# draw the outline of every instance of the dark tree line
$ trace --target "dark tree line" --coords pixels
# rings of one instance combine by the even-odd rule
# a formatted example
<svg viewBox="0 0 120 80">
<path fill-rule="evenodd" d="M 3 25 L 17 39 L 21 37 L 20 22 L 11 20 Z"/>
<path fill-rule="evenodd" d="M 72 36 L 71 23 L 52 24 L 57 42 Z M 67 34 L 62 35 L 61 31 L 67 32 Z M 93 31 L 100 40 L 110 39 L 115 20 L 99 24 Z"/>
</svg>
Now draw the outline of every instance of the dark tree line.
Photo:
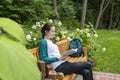
<svg viewBox="0 0 120 80">
<path fill-rule="evenodd" d="M 84 28 L 84 24 L 89 22 L 93 23 L 95 28 L 98 29 L 98 28 L 111 29 L 119 28 L 119 24 L 120 20 L 119 21 L 120 11 L 120 0 L 0 0 L 0 17 L 8 17 L 16 21 L 21 24 L 29 24 L 32 22 L 33 22 L 47 18 L 55 19 L 60 20 L 62 21 L 63 25 L 64 26 L 70 29 L 72 29 L 75 27 L 79 27 Z"/>
</svg>

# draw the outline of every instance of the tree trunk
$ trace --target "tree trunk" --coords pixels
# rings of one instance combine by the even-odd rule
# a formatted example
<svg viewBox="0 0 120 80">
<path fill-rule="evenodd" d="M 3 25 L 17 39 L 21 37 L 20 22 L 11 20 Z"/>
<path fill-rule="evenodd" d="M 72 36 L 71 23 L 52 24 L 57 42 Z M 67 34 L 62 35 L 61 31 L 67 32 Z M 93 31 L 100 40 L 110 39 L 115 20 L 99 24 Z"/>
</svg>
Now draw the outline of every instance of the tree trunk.
<svg viewBox="0 0 120 80">
<path fill-rule="evenodd" d="M 55 19 L 59 20 L 57 9 L 57 0 L 53 0 L 53 5 L 55 13 Z"/>
<path fill-rule="evenodd" d="M 96 24 L 95 25 L 95 29 L 97 29 L 99 24 L 102 13 L 102 11 L 105 0 L 102 0 L 101 6 L 100 7 L 99 14 L 97 18 Z"/>
<path fill-rule="evenodd" d="M 83 7 L 82 14 L 81 18 L 80 29 L 84 28 L 85 20 L 86 16 L 87 4 L 87 0 L 83 0 Z"/>
<path fill-rule="evenodd" d="M 110 1 L 112 2 L 111 5 L 112 3 L 111 11 L 111 15 L 109 27 L 108 29 L 111 29 L 112 27 L 113 20 L 111 19 L 113 19 L 113 15 L 114 5 L 114 0 Z"/>
<path fill-rule="evenodd" d="M 120 30 L 120 16 L 119 18 L 116 25 L 117 29 Z"/>
<path fill-rule="evenodd" d="M 99 25 L 100 20 L 102 15 L 109 4 L 111 0 L 108 1 L 108 0 L 107 1 L 106 5 L 105 6 L 104 8 L 105 0 L 102 0 L 102 2 L 100 8 L 99 14 L 97 18 L 97 20 L 95 25 L 95 29 L 97 29 Z"/>
<path fill-rule="evenodd" d="M 103 27 L 103 15 L 101 15 L 101 18 L 99 23 L 100 29 L 102 25 Z M 98 26 L 98 28 L 99 28 L 99 27 Z"/>
</svg>

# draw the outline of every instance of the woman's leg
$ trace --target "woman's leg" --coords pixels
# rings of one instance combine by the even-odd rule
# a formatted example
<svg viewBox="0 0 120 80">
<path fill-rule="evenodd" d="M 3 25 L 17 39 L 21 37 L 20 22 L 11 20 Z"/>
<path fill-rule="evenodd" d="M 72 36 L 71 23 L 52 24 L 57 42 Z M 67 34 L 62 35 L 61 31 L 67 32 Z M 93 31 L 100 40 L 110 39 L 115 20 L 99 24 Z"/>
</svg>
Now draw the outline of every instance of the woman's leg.
<svg viewBox="0 0 120 80">
<path fill-rule="evenodd" d="M 83 62 L 82 65 L 84 65 L 85 68 L 82 70 L 77 72 L 76 74 L 81 74 L 83 76 L 83 80 L 93 80 L 93 76 L 91 64 L 88 62 Z"/>
<path fill-rule="evenodd" d="M 74 73 L 83 75 L 83 79 L 85 80 L 89 80 L 87 79 L 92 80 L 93 80 L 92 70 L 91 65 L 89 62 L 78 62 L 72 63 L 66 62 L 62 64 L 55 69 L 55 70 L 59 72 L 63 72 L 65 75 L 68 74 Z M 86 76 L 86 74 L 87 74 L 87 75 Z"/>
<path fill-rule="evenodd" d="M 83 70 L 78 74 L 81 74 L 83 76 L 83 80 L 93 80 L 93 77 L 90 71 L 91 70 L 85 69 Z"/>
</svg>

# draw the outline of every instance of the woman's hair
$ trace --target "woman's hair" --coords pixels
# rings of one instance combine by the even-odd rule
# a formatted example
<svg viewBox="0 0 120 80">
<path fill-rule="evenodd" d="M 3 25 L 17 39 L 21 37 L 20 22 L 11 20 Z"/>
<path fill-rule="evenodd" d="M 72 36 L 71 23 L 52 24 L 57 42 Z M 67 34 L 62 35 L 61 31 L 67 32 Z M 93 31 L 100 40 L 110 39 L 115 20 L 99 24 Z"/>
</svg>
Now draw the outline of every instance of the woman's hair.
<svg viewBox="0 0 120 80">
<path fill-rule="evenodd" d="M 45 31 L 50 31 L 51 29 L 52 26 L 53 28 L 53 24 L 49 23 L 46 23 L 42 28 L 41 33 L 42 31 L 42 37 L 43 39 L 45 35 Z"/>
</svg>

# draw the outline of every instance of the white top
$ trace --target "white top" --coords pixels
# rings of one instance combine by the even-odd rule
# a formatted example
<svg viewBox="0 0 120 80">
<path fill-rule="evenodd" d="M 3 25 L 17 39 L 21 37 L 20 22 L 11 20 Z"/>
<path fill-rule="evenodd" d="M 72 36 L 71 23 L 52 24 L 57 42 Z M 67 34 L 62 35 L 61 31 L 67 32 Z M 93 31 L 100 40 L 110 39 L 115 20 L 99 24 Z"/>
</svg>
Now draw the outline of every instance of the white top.
<svg viewBox="0 0 120 80">
<path fill-rule="evenodd" d="M 58 46 L 55 44 L 50 40 L 46 39 L 47 40 L 48 52 L 48 57 L 55 57 L 60 58 L 61 56 L 60 52 L 59 51 Z M 52 65 L 55 70 L 60 64 L 61 64 L 67 60 L 60 60 L 56 62 L 53 62 Z"/>
</svg>

